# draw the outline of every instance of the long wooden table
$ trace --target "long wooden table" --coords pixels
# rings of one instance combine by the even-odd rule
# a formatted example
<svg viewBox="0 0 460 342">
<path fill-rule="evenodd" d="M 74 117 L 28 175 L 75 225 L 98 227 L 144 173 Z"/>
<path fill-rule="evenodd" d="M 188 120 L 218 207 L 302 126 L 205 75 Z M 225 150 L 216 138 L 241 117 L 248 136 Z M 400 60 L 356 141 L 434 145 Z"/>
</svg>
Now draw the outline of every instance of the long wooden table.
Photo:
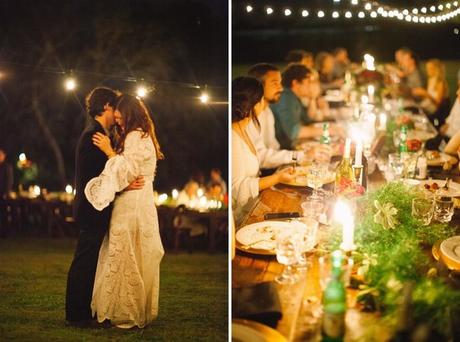
<svg viewBox="0 0 460 342">
<path fill-rule="evenodd" d="M 312 297 L 319 306 L 322 294 L 318 263 L 318 252 L 308 256 L 309 267 L 301 272 L 301 280 L 293 285 L 277 285 L 283 315 L 277 326 L 277 330 L 290 341 L 317 341 L 320 335 L 321 319 L 312 315 Z M 237 250 L 232 263 L 232 287 L 235 288 L 254 285 L 263 282 L 273 281 L 276 276 L 282 272 L 284 266 L 277 262 L 275 256 L 263 256 L 251 254 Z M 300 203 L 310 194 L 304 189 L 278 185 L 278 186 L 262 191 L 253 207 L 241 223 L 239 227 L 264 220 L 264 214 L 271 212 L 301 212 Z M 387 341 L 391 335 L 391 330 L 379 317 L 379 313 L 367 313 L 360 311 L 356 302 L 356 290 L 348 288 L 347 293 L 348 310 L 346 317 L 347 330 L 346 341 L 366 340 L 379 341 Z M 377 168 L 374 173 L 369 176 L 368 192 L 380 187 L 386 182 L 382 173 Z M 320 226 L 319 233 L 319 246 L 327 239 L 328 233 L 326 226 Z M 455 215 L 452 224 L 459 226 L 459 215 Z M 454 173 L 454 180 L 458 180 L 458 168 L 451 172 L 450 176 Z"/>
</svg>

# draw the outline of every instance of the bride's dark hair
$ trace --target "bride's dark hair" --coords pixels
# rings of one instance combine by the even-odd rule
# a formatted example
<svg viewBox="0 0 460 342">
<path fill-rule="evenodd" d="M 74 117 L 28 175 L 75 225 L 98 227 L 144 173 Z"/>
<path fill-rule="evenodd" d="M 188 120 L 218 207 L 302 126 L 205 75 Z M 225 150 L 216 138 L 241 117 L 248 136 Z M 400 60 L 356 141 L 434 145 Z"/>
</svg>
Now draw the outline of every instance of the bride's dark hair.
<svg viewBox="0 0 460 342">
<path fill-rule="evenodd" d="M 125 94 L 119 98 L 116 108 L 120 113 L 124 122 L 124 129 L 122 130 L 117 126 L 115 130 L 115 147 L 118 154 L 124 151 L 124 144 L 127 134 L 136 130 L 141 130 L 143 133 L 142 137 L 150 136 L 155 147 L 157 159 L 164 159 L 164 156 L 160 149 L 160 145 L 156 137 L 154 124 L 147 108 L 143 102 L 134 96 Z"/>
</svg>

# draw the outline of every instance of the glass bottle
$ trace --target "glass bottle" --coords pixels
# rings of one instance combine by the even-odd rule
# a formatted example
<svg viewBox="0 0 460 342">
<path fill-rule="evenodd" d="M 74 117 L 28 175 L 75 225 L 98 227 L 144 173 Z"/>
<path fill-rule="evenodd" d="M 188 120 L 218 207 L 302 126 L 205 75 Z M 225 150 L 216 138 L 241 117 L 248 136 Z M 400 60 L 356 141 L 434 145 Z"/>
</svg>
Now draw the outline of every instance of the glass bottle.
<svg viewBox="0 0 460 342">
<path fill-rule="evenodd" d="M 329 145 L 331 141 L 330 139 L 329 130 L 329 125 L 326 121 L 324 124 L 323 122 L 323 130 L 322 135 L 320 139 L 320 143 Z"/>
</svg>

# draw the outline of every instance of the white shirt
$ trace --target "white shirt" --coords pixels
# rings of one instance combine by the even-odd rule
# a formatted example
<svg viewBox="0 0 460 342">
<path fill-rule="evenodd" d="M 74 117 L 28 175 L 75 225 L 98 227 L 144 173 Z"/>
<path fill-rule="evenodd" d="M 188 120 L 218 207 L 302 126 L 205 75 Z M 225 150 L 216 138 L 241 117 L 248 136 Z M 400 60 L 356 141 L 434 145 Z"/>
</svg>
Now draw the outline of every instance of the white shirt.
<svg viewBox="0 0 460 342">
<path fill-rule="evenodd" d="M 270 107 L 268 106 L 258 117 L 259 122 L 261 127 L 260 133 L 262 137 L 264 145 L 268 148 L 275 150 L 280 150 L 280 145 L 276 138 L 275 133 L 275 120 L 274 115 Z"/>
<path fill-rule="evenodd" d="M 460 99 L 457 97 L 448 117 L 447 116 L 446 123 L 448 124 L 448 128 L 446 132 L 446 136 L 453 137 L 456 133 L 460 131 Z"/>
<path fill-rule="evenodd" d="M 260 131 L 251 120 L 246 128 L 246 132 L 252 141 L 257 152 L 257 156 L 259 161 L 260 168 L 275 168 L 283 164 L 292 163 L 293 151 L 269 148 L 265 145 L 261 130 Z"/>
<path fill-rule="evenodd" d="M 252 201 L 256 199 L 259 193 L 259 162 L 257 156 L 252 153 L 250 149 L 240 136 L 232 130 L 232 199 L 235 218 L 237 220 L 243 215 Z"/>
</svg>

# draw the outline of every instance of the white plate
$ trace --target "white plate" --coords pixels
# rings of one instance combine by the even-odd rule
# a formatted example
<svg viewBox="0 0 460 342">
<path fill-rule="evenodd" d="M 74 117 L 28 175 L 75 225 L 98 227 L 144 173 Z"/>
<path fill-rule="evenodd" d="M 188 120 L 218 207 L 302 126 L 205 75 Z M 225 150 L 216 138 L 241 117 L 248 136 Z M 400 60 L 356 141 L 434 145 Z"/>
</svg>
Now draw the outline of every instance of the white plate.
<svg viewBox="0 0 460 342">
<path fill-rule="evenodd" d="M 426 152 L 427 158 L 427 165 L 432 166 L 440 166 L 447 162 L 451 162 L 449 163 L 454 164 L 458 161 L 457 160 L 456 158 L 452 156 L 442 152 L 437 152 L 439 153 L 439 157 L 435 158 L 428 158 L 433 151 L 428 151 Z"/>
<path fill-rule="evenodd" d="M 409 130 L 407 133 L 407 139 L 417 139 L 421 141 L 426 141 L 436 136 L 436 134 L 435 132 L 431 132 L 419 130 Z"/>
<path fill-rule="evenodd" d="M 460 196 L 460 184 L 452 181 L 450 181 L 448 190 L 446 191 L 443 190 L 443 195 L 445 196 L 456 197 Z M 445 185 L 446 181 L 447 180 L 424 180 L 420 181 L 420 187 L 426 190 L 424 187 L 425 184 L 430 184 L 435 183 L 441 188 Z M 433 194 L 435 193 L 434 191 Z"/>
<path fill-rule="evenodd" d="M 443 241 L 440 246 L 440 250 L 443 257 L 443 258 L 447 259 L 446 262 L 452 268 L 457 268 L 457 270 L 460 263 L 460 236 L 454 236 Z"/>
<path fill-rule="evenodd" d="M 287 339 L 277 331 L 267 326 L 257 322 L 247 320 L 237 319 L 233 319 L 232 322 L 232 341 L 245 342 L 287 342 Z"/>
<path fill-rule="evenodd" d="M 244 226 L 236 232 L 236 247 L 241 250 L 251 253 L 259 254 L 274 255 L 276 254 L 276 240 L 280 234 L 286 234 L 291 235 L 297 233 L 297 232 L 305 234 L 307 227 L 304 223 L 295 220 L 291 221 L 272 221 L 268 220 Z"/>
</svg>

